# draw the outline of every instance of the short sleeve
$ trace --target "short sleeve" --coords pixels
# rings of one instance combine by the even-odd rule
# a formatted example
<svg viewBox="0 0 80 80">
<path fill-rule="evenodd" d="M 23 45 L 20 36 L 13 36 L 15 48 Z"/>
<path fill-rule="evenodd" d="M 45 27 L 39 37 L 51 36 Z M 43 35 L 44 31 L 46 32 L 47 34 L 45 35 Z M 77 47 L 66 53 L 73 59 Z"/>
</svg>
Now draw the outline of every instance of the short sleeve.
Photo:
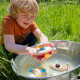
<svg viewBox="0 0 80 80">
<path fill-rule="evenodd" d="M 37 28 L 38 30 L 38 27 L 36 23 L 34 21 L 32 24 L 32 32 L 34 32 Z"/>
<path fill-rule="evenodd" d="M 7 19 L 5 17 L 2 21 L 1 28 L 1 34 L 7 34 L 14 35 L 14 26 L 11 19 Z"/>
</svg>

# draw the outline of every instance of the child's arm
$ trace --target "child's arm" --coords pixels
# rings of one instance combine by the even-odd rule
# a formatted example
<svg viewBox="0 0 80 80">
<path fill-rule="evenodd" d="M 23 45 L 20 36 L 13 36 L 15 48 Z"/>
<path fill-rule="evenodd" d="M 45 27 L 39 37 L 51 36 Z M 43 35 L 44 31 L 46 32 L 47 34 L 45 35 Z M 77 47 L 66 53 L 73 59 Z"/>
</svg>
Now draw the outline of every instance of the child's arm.
<svg viewBox="0 0 80 80">
<path fill-rule="evenodd" d="M 36 29 L 33 33 L 37 38 L 38 39 L 40 40 L 40 43 L 47 43 L 48 42 L 48 38 L 39 30 L 41 29 Z"/>
<path fill-rule="evenodd" d="M 6 48 L 9 52 L 11 52 L 19 54 L 28 54 L 32 55 L 35 51 L 37 49 L 30 47 L 17 44 L 15 44 L 15 40 L 14 35 L 4 35 L 4 44 Z"/>
</svg>

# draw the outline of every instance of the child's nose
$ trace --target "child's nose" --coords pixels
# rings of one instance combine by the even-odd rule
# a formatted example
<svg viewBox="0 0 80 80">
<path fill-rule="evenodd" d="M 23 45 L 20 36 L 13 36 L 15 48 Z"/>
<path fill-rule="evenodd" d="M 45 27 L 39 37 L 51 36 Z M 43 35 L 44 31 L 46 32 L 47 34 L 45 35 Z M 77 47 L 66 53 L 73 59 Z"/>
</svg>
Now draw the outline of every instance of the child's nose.
<svg viewBox="0 0 80 80">
<path fill-rule="evenodd" d="M 31 16 L 30 18 L 27 19 L 30 20 L 31 20 Z"/>
<path fill-rule="evenodd" d="M 31 18 L 27 18 L 27 21 L 33 20 L 33 18 L 29 17 Z"/>
</svg>

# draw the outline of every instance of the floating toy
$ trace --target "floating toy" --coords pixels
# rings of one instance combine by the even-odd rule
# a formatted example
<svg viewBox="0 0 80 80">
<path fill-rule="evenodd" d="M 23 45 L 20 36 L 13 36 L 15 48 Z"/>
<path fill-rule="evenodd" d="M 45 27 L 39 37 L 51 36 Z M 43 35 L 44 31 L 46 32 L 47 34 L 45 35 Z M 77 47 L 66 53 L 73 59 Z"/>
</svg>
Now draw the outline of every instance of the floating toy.
<svg viewBox="0 0 80 80">
<path fill-rule="evenodd" d="M 32 74 L 36 76 L 37 77 L 41 77 L 42 72 L 41 71 L 40 69 L 33 69 L 32 72 Z"/>
<path fill-rule="evenodd" d="M 66 71 L 66 72 L 70 70 L 71 69 L 72 69 L 70 65 L 69 64 L 69 63 L 66 64 L 66 68 L 61 65 L 59 63 L 55 64 L 51 64 L 49 67 L 54 70 L 50 73 L 50 76 L 53 76 L 58 75 L 62 70 L 62 72 Z M 57 73 L 57 71 L 58 71 L 58 72 Z"/>
<path fill-rule="evenodd" d="M 34 70 L 32 66 L 29 72 L 36 76 L 37 77 L 43 77 L 47 76 L 47 74 L 46 69 L 45 69 L 42 67 L 38 68 L 40 69 L 36 68 Z"/>
<path fill-rule="evenodd" d="M 40 67 L 40 70 L 45 69 L 42 67 Z"/>
<path fill-rule="evenodd" d="M 68 72 L 71 68 L 72 69 L 70 65 L 69 64 L 68 62 L 67 64 L 67 70 Z"/>
<path fill-rule="evenodd" d="M 33 68 L 32 66 L 29 72 L 31 73 L 33 69 Z"/>
<path fill-rule="evenodd" d="M 48 46 L 42 45 L 36 47 L 36 51 L 33 55 L 33 56 L 43 60 L 45 60 L 49 58 L 54 54 L 52 53 L 56 53 L 56 48 L 54 47 L 49 46 L 47 45 Z"/>
<path fill-rule="evenodd" d="M 67 71 L 69 71 L 69 64 L 67 62 Z"/>
<path fill-rule="evenodd" d="M 68 62 L 66 65 L 67 67 L 66 68 L 58 63 L 56 64 L 53 63 L 49 65 L 50 68 L 57 71 L 68 71 L 72 68 L 71 67 Z"/>
<path fill-rule="evenodd" d="M 67 69 L 65 67 L 60 65 L 61 64 L 50 64 L 49 67 L 54 70 L 59 71 L 65 71 Z"/>
</svg>

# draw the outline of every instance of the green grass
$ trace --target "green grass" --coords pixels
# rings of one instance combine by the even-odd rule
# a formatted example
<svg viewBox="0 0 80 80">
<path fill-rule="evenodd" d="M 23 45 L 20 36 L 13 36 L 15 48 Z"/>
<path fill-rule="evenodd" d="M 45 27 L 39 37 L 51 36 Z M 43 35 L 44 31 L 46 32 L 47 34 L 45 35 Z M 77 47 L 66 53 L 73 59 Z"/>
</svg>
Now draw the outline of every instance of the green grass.
<svg viewBox="0 0 80 80">
<path fill-rule="evenodd" d="M 35 20 L 35 21 L 43 33 L 48 37 L 49 41 L 58 40 L 69 40 L 77 42 L 80 42 L 80 4 L 69 4 L 57 3 L 51 4 L 53 3 L 42 3 L 38 6 L 40 7 L 39 13 L 36 19 Z M 0 59 L 0 72 L 1 70 L 0 74 L 1 80 L 6 80 L 4 79 L 8 80 L 6 79 L 11 80 L 18 80 L 16 76 L 12 70 L 10 65 L 11 64 L 5 61 Z M 1 22 L 4 16 L 6 16 L 8 14 L 7 9 L 9 4 L 10 3 L 6 2 L 1 3 L 0 1 L 0 30 L 1 28 Z M 4 57 L 4 58 L 8 59 L 6 55 L 3 51 L 2 47 L 0 45 L 0 56 Z M 77 37 L 72 37 L 72 36 L 76 36 Z"/>
<path fill-rule="evenodd" d="M 36 20 L 35 20 L 38 25 L 43 33 L 45 33 L 48 37 L 50 41 L 58 39 L 63 39 L 67 40 L 70 39 L 71 36 L 75 36 L 79 38 L 80 39 L 79 35 L 80 33 L 80 26 L 79 28 L 80 22 L 79 23 L 80 19 L 80 11 L 79 9 L 80 5 L 74 4 L 60 4 L 62 3 L 56 4 L 56 3 L 54 4 L 50 4 L 52 5 L 46 4 L 41 4 L 40 7 L 40 11 L 38 16 Z"/>
</svg>

